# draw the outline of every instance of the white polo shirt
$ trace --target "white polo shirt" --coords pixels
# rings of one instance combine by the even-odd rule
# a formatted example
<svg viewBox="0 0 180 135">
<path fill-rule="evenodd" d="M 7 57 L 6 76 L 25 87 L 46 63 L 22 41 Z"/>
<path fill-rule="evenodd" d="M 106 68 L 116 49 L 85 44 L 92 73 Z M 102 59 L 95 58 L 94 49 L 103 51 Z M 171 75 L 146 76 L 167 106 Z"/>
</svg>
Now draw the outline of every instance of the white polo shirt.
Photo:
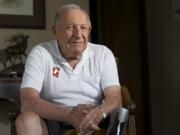
<svg viewBox="0 0 180 135">
<path fill-rule="evenodd" d="M 115 59 L 112 53 L 107 47 L 100 45 L 89 43 L 88 44 L 86 49 L 83 53 L 78 63 L 74 69 L 72 69 L 67 61 L 63 57 L 59 51 L 57 41 L 53 39 L 52 41 L 41 43 L 34 47 L 29 54 L 26 62 L 25 69 L 21 86 L 21 88 L 29 87 L 33 88 L 40 93 L 41 97 L 47 100 L 55 103 L 59 103 L 66 106 L 75 106 L 78 104 L 100 104 L 102 100 L 103 96 L 103 91 L 105 87 L 116 85 L 120 86 L 116 64 Z"/>
</svg>

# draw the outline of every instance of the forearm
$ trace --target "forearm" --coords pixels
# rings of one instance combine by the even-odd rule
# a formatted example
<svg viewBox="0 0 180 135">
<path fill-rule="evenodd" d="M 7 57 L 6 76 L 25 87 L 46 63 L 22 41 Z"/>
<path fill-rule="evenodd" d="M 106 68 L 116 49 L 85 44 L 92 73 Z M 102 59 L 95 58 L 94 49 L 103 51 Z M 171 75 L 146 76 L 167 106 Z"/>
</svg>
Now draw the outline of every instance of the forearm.
<svg viewBox="0 0 180 135">
<path fill-rule="evenodd" d="M 121 107 L 122 105 L 122 101 L 120 89 L 119 87 L 111 87 L 111 90 L 113 91 L 108 92 L 108 91 L 105 92 L 105 96 L 104 100 L 100 106 L 101 106 L 106 113 L 108 113 L 112 112 L 112 110 L 118 107 Z M 112 90 L 113 88 L 114 90 Z"/>
<path fill-rule="evenodd" d="M 120 97 L 115 97 L 112 99 L 104 99 L 104 102 L 100 105 L 106 113 L 109 113 L 114 109 L 118 107 L 122 106 L 121 101 L 119 98 Z"/>
<path fill-rule="evenodd" d="M 21 111 L 23 112 L 28 111 L 32 111 L 36 113 L 40 116 L 46 119 L 56 120 L 61 121 L 68 122 L 68 116 L 71 109 L 63 106 L 61 105 L 55 104 L 45 100 L 37 96 L 27 96 L 27 94 L 21 97 Z"/>
<path fill-rule="evenodd" d="M 24 103 L 22 105 L 21 110 L 24 111 L 31 111 L 35 112 L 40 116 L 44 118 L 54 120 L 63 121 L 67 122 L 69 120 L 67 120 L 70 109 L 67 108 L 60 105 L 57 105 L 49 102 L 42 99 L 29 99 L 29 100 L 28 102 L 28 98 L 26 102 L 25 100 Z"/>
</svg>

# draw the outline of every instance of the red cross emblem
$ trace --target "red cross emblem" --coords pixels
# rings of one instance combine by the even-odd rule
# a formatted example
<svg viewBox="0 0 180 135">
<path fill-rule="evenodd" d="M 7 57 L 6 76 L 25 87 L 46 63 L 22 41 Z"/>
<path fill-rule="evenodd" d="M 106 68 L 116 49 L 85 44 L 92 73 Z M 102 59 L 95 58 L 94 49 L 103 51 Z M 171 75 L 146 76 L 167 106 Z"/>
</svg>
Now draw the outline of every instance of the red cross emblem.
<svg viewBox="0 0 180 135">
<path fill-rule="evenodd" d="M 58 67 L 54 67 L 53 70 L 53 76 L 58 77 L 59 76 L 60 68 Z"/>
</svg>

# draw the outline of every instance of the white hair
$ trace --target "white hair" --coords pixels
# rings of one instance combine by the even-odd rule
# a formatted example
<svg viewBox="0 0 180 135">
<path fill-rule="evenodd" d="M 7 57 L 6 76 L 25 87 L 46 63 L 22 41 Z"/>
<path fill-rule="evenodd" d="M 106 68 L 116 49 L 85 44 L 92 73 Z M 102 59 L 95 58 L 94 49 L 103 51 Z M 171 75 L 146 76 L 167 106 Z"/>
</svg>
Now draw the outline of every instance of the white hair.
<svg viewBox="0 0 180 135">
<path fill-rule="evenodd" d="M 86 16 L 89 22 L 90 27 L 91 27 L 91 23 L 90 18 L 86 10 L 82 8 L 78 5 L 74 4 L 67 4 L 69 5 L 65 5 L 59 8 L 56 12 L 54 22 L 54 26 L 57 25 L 57 24 L 60 20 L 62 15 L 63 16 L 65 13 L 66 12 L 70 10 L 81 10 Z"/>
</svg>

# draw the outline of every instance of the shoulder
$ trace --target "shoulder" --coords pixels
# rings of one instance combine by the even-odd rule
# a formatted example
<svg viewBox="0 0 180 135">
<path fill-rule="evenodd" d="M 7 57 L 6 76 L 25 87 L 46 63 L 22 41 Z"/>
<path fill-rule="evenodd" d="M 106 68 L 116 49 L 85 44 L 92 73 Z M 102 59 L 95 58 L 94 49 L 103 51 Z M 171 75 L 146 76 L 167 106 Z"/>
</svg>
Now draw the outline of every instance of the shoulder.
<svg viewBox="0 0 180 135">
<path fill-rule="evenodd" d="M 99 57 L 103 57 L 107 55 L 113 55 L 112 51 L 106 46 L 104 45 L 96 44 L 92 43 L 88 43 L 89 49 L 92 53 L 93 51 L 94 56 Z"/>
<path fill-rule="evenodd" d="M 50 40 L 52 41 L 42 42 L 38 44 L 32 48 L 29 54 L 35 54 L 48 55 L 52 53 L 50 52 L 55 52 L 56 50 L 56 41 L 54 40 Z"/>
</svg>

